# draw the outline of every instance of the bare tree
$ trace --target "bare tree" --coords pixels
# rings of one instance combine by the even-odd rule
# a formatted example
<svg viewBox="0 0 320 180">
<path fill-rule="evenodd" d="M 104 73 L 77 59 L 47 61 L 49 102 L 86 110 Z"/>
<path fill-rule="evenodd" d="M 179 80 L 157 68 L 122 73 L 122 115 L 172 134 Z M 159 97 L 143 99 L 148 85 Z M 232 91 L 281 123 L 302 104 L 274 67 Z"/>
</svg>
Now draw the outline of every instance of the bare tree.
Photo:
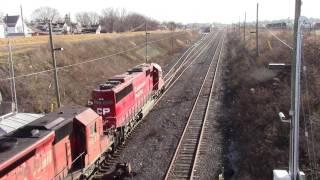
<svg viewBox="0 0 320 180">
<path fill-rule="evenodd" d="M 35 21 L 40 21 L 42 22 L 50 20 L 52 21 L 56 21 L 60 19 L 60 15 L 57 9 L 49 7 L 41 7 L 33 11 L 32 15 L 32 19 Z"/>
<path fill-rule="evenodd" d="M 102 25 L 106 30 L 107 32 L 111 33 L 115 31 L 114 26 L 115 26 L 115 22 L 118 21 L 119 17 L 119 11 L 112 8 L 107 8 L 102 11 L 101 23 Z"/>
<path fill-rule="evenodd" d="M 127 30 L 132 30 L 134 29 L 136 31 L 141 31 L 145 30 L 145 26 L 144 25 L 146 22 L 146 17 L 143 16 L 143 15 L 136 13 L 131 13 L 126 17 L 125 22 Z"/>
<path fill-rule="evenodd" d="M 176 23 L 172 21 L 171 21 L 169 23 L 168 21 L 167 27 L 170 29 L 168 30 L 174 31 L 177 27 Z"/>
<path fill-rule="evenodd" d="M 125 21 L 127 17 L 127 11 L 125 9 L 121 9 L 118 13 L 118 17 L 117 20 L 114 24 L 114 28 L 116 32 L 124 32 L 128 30 L 126 27 Z"/>
<path fill-rule="evenodd" d="M 80 23 L 82 25 L 94 25 L 99 23 L 100 17 L 98 13 L 94 12 L 81 12 L 76 14 L 76 21 Z"/>
<path fill-rule="evenodd" d="M 0 12 L 0 23 L 3 23 L 4 17 L 4 13 L 2 12 Z"/>
</svg>

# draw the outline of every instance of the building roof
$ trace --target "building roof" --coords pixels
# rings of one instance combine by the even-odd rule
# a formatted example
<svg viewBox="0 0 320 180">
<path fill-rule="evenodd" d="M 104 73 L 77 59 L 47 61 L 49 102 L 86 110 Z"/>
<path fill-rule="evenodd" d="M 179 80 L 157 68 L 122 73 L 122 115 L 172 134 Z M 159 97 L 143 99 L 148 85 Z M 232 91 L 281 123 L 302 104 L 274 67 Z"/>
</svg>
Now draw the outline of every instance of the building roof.
<svg viewBox="0 0 320 180">
<path fill-rule="evenodd" d="M 2 129 L 5 133 L 9 133 L 38 119 L 44 116 L 43 114 L 39 114 L 23 113 L 11 113 L 0 117 L 0 129 Z M 1 133 L 0 131 L 0 135 L 1 137 Z"/>
<path fill-rule="evenodd" d="M 18 21 L 20 16 L 19 15 L 15 15 L 13 16 L 5 16 L 4 19 L 5 24 L 9 27 L 15 27 Z"/>
</svg>

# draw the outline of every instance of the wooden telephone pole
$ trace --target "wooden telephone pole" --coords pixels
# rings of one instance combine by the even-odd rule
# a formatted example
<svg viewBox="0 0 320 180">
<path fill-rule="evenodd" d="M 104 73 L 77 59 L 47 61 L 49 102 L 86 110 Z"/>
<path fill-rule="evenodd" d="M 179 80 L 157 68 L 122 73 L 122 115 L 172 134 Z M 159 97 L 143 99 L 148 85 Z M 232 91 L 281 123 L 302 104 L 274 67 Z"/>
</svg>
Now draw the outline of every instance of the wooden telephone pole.
<svg viewBox="0 0 320 180">
<path fill-rule="evenodd" d="M 246 39 L 246 12 L 245 12 L 244 25 L 244 42 Z"/>
<path fill-rule="evenodd" d="M 58 76 L 56 60 L 55 55 L 55 51 L 57 50 L 59 50 L 54 47 L 54 46 L 52 34 L 52 23 L 50 19 L 49 24 L 49 37 L 51 49 L 52 61 L 53 61 L 54 75 L 55 87 L 57 103 L 58 108 L 62 107 L 61 106 L 61 102 L 59 86 Z"/>
<path fill-rule="evenodd" d="M 256 56 L 259 57 L 259 3 L 257 3 L 256 16 Z"/>
</svg>

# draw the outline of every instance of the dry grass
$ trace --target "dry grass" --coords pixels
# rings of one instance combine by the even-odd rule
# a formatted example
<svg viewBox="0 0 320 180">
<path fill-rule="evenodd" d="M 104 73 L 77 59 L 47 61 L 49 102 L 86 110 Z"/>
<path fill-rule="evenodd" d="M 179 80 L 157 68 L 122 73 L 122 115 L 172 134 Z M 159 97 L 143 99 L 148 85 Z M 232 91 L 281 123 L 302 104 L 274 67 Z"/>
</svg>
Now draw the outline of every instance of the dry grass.
<svg viewBox="0 0 320 180">
<path fill-rule="evenodd" d="M 113 33 L 93 34 L 89 34 L 69 35 L 54 35 L 54 40 L 57 42 L 75 42 L 93 40 L 100 39 L 104 39 L 125 38 L 137 36 L 146 34 L 142 31 L 140 32 L 133 32 L 117 33 Z M 11 42 L 13 46 L 24 46 L 35 45 L 44 44 L 48 43 L 50 37 L 46 36 L 34 36 L 32 37 L 28 37 L 26 38 L 22 37 L 18 37 L 10 38 Z M 162 34 L 171 33 L 171 31 L 160 30 L 158 31 L 150 31 L 151 34 Z M 5 46 L 7 46 L 8 41 L 8 37 L 4 39 L 0 39 L 0 47 Z"/>
<path fill-rule="evenodd" d="M 236 179 L 272 179 L 272 170 L 275 168 L 288 169 L 289 126 L 280 122 L 278 119 L 277 113 L 281 111 L 287 114 L 290 106 L 290 71 L 271 71 L 267 69 L 268 62 L 283 62 L 290 63 L 291 59 L 291 51 L 268 33 L 262 32 L 260 38 L 260 58 L 255 57 L 255 51 L 254 36 L 249 38 L 245 44 L 238 36 L 230 33 L 228 45 L 229 52 L 226 58 L 228 62 L 229 76 L 227 81 L 228 89 L 227 102 L 230 103 L 231 111 L 232 127 L 233 131 L 232 136 L 233 140 L 239 144 L 238 150 L 240 154 L 240 158 L 237 164 L 239 171 Z M 320 56 L 320 42 L 311 36 L 306 36 L 304 43 L 304 65 L 308 66 L 307 77 L 309 78 L 303 80 L 303 85 L 307 80 L 309 93 L 307 94 L 305 85 L 302 86 L 303 111 L 307 114 L 301 115 L 300 168 L 307 173 L 309 180 L 312 172 L 318 172 L 319 177 L 319 170 L 311 171 L 313 167 L 309 164 L 314 162 L 319 168 L 320 162 L 320 153 L 310 154 L 307 147 L 312 150 L 311 144 L 307 144 L 306 137 L 303 135 L 306 127 L 309 132 L 309 137 L 314 137 L 315 150 L 319 149 L 320 134 L 318 130 L 320 126 L 319 120 L 317 120 L 320 116 L 320 99 L 318 95 L 320 88 L 319 80 L 320 76 L 318 56 Z M 290 43 L 290 35 L 284 32 L 277 32 L 279 37 Z M 313 132 L 311 133 L 311 127 L 309 121 L 309 117 L 313 126 Z M 302 120 L 306 117 L 306 123 Z"/>
<path fill-rule="evenodd" d="M 107 58 L 102 59 L 98 61 L 60 70 L 59 73 L 61 96 L 63 104 L 76 104 L 85 105 L 90 95 L 90 91 L 100 83 L 108 79 L 110 76 L 124 72 L 131 67 L 144 62 L 144 48 L 142 47 L 126 53 Z M 111 35 L 105 35 L 106 38 L 90 39 L 78 41 L 56 41 L 56 47 L 64 47 L 65 51 L 56 53 L 58 67 L 86 61 L 90 59 L 98 58 L 123 51 L 127 49 L 135 47 L 145 42 L 145 36 L 143 32 L 138 33 L 117 34 Z M 50 104 L 55 102 L 54 92 L 53 75 L 49 72 L 34 76 L 17 79 L 17 91 L 20 109 L 21 111 L 32 112 L 44 112 L 50 110 Z M 13 57 L 15 65 L 15 71 L 17 76 L 45 70 L 52 68 L 51 57 L 48 44 L 40 44 L 21 47 L 14 46 L 14 52 Z M 159 63 L 160 65 L 164 65 L 173 57 L 171 54 L 171 38 L 150 44 L 150 61 Z M 174 33 L 166 31 L 157 31 L 151 33 L 150 41 L 155 41 L 161 39 L 168 38 L 168 35 L 176 35 L 174 39 L 175 48 L 173 53 L 177 54 L 182 48 L 186 47 L 186 41 L 197 39 L 197 33 L 187 32 L 174 32 Z M 0 90 L 6 99 L 10 99 L 9 81 L 1 81 Z M 8 66 L 5 64 L 0 64 L 0 78 L 8 77 Z M 8 56 L 5 54 L 0 57 L 0 62 L 7 62 Z"/>
</svg>

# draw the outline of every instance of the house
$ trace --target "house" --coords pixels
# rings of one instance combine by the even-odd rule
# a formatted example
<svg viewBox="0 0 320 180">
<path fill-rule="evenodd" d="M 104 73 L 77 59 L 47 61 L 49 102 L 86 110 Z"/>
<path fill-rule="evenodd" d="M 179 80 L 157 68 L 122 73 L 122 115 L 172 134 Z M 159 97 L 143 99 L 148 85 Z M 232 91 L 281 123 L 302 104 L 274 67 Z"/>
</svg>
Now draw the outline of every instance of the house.
<svg viewBox="0 0 320 180">
<path fill-rule="evenodd" d="M 315 30 L 319 30 L 320 28 L 320 23 L 315 23 L 314 26 L 313 26 Z"/>
<path fill-rule="evenodd" d="M 279 22 L 281 23 L 271 23 L 266 25 L 267 28 L 279 29 L 283 29 L 287 28 L 287 23 L 283 22 Z"/>
<path fill-rule="evenodd" d="M 82 26 L 82 33 L 91 33 L 100 34 L 101 32 L 101 25 L 99 24 L 95 24 L 97 25 L 86 25 Z"/>
<path fill-rule="evenodd" d="M 26 36 L 30 34 L 31 34 L 31 29 L 28 28 L 25 23 L 23 23 L 20 15 L 16 15 L 10 16 L 8 15 L 4 17 L 4 21 L 5 25 L 4 30 L 5 28 L 5 35 L 8 36 Z"/>
<path fill-rule="evenodd" d="M 2 24 L 0 24 L 0 38 L 5 38 L 5 36 L 4 25 Z"/>
<path fill-rule="evenodd" d="M 71 33 L 76 34 L 81 34 L 82 32 L 82 27 L 80 23 L 72 23 L 71 26 Z"/>
<path fill-rule="evenodd" d="M 69 34 L 71 31 L 71 26 L 70 26 L 65 22 L 55 22 L 57 23 L 52 23 L 52 32 L 55 34 Z"/>
</svg>

